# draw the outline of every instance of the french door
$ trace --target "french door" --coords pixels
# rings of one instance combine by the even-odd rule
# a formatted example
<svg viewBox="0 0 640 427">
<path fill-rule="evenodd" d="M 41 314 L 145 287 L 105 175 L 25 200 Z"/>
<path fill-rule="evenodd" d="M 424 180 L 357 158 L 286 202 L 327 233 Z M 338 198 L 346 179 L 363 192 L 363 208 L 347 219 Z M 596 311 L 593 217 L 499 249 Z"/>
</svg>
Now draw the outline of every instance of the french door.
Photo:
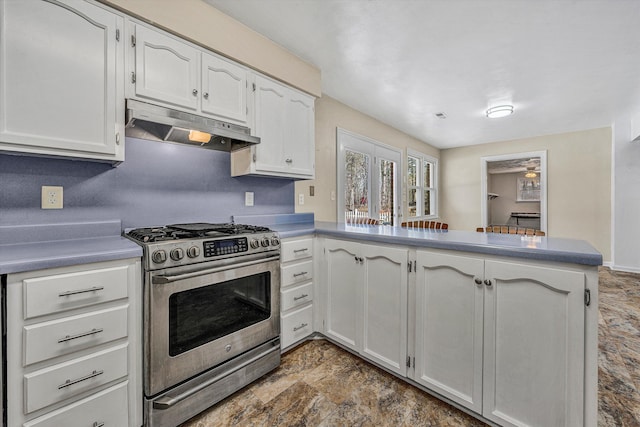
<svg viewBox="0 0 640 427">
<path fill-rule="evenodd" d="M 399 179 L 401 172 L 401 151 L 360 135 L 355 134 L 342 129 L 337 129 L 338 152 L 337 161 L 338 222 L 361 222 L 366 218 L 375 219 L 386 225 L 398 225 L 400 211 L 401 180 Z"/>
</svg>

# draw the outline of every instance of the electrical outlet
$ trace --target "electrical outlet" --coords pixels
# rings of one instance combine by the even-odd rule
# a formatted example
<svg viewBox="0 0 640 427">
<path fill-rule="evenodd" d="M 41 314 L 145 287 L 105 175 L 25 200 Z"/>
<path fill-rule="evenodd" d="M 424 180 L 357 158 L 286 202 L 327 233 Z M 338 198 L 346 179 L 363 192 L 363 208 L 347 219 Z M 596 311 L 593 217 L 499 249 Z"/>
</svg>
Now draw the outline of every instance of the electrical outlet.
<svg viewBox="0 0 640 427">
<path fill-rule="evenodd" d="M 304 205 L 304 193 L 300 193 L 299 195 L 298 202 L 299 205 Z"/>
<path fill-rule="evenodd" d="M 63 209 L 63 186 L 42 186 L 41 199 L 41 209 Z"/>
<path fill-rule="evenodd" d="M 245 206 L 254 206 L 254 192 L 245 192 Z"/>
</svg>

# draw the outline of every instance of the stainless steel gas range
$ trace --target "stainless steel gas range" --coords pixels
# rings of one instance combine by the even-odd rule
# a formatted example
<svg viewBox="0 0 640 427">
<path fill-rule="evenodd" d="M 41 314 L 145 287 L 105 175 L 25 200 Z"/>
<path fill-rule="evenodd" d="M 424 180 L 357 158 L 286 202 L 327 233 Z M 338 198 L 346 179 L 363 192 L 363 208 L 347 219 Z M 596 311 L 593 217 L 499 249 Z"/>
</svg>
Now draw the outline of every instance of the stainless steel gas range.
<svg viewBox="0 0 640 427">
<path fill-rule="evenodd" d="M 231 224 L 192 223 L 130 230 L 124 235 L 143 246 L 144 277 L 143 302 L 144 316 L 144 355 L 143 359 L 145 426 L 175 426 L 209 407 L 278 366 L 280 362 L 280 346 L 279 299 L 280 273 L 279 269 L 280 243 L 277 234 L 265 227 Z"/>
</svg>

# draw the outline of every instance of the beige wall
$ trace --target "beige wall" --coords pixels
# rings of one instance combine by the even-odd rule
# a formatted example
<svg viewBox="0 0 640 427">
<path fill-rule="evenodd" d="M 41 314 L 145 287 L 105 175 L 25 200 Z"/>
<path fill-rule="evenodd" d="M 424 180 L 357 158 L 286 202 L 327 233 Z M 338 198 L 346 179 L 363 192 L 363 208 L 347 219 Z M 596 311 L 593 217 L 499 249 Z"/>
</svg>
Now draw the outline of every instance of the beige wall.
<svg viewBox="0 0 640 427">
<path fill-rule="evenodd" d="M 316 179 L 312 181 L 300 181 L 295 184 L 296 190 L 296 212 L 314 212 L 316 220 L 323 221 L 336 221 L 337 202 L 331 199 L 331 191 L 335 191 L 338 198 L 336 186 L 336 131 L 338 127 L 373 139 L 384 144 L 404 149 L 409 148 L 439 158 L 441 154 L 439 150 L 396 129 L 382 123 L 339 102 L 325 95 L 315 101 L 315 135 L 316 139 L 315 168 Z M 298 196 L 299 193 L 304 193 L 305 205 L 298 205 Z M 311 197 L 309 193 L 309 185 L 315 186 L 315 196 Z M 405 169 L 403 176 L 407 175 Z"/>
<path fill-rule="evenodd" d="M 611 152 L 612 138 L 611 127 L 590 130 L 450 149 L 441 151 L 441 181 L 440 190 L 441 215 L 449 225 L 450 229 L 472 230 L 481 225 L 481 157 L 495 155 L 547 150 L 548 210 L 548 236 L 562 237 L 586 240 L 602 253 L 605 261 L 611 261 Z"/>
<path fill-rule="evenodd" d="M 270 40 L 216 9 L 201 0 L 98 0 L 107 4 L 193 42 L 237 61 L 316 96 L 321 95 L 321 78 L 319 69 L 304 61 Z"/>
</svg>

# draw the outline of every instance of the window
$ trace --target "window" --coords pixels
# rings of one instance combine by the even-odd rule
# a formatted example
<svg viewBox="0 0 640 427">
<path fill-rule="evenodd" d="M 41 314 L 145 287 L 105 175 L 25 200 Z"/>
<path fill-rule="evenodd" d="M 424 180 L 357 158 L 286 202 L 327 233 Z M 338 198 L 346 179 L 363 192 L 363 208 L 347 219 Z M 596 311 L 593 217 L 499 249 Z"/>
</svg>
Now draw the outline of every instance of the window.
<svg viewBox="0 0 640 427">
<path fill-rule="evenodd" d="M 398 225 L 400 185 L 397 172 L 401 170 L 401 151 L 384 145 L 368 138 L 338 129 L 338 189 L 340 193 L 338 197 L 338 222 L 359 222 L 366 218 L 375 219 L 386 225 Z"/>
<path fill-rule="evenodd" d="M 414 151 L 408 150 L 407 163 L 407 189 L 408 219 L 428 217 L 437 217 L 437 159 L 431 157 Z"/>
</svg>

